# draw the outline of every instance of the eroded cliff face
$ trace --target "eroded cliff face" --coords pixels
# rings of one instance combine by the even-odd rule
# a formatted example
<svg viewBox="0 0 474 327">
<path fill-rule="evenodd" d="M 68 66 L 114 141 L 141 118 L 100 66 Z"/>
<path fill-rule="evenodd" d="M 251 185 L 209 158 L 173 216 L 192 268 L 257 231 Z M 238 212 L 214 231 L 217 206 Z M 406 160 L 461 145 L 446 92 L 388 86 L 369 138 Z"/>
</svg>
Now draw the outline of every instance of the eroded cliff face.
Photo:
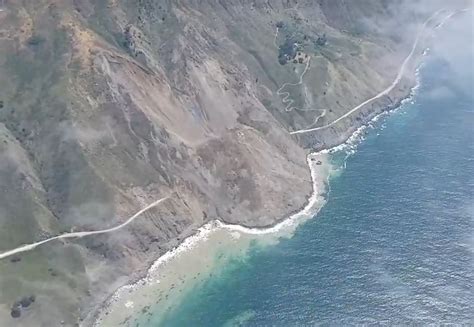
<svg viewBox="0 0 474 327">
<path fill-rule="evenodd" d="M 6 0 L 0 13 L 0 251 L 72 230 L 95 230 L 117 225 L 145 205 L 170 194 L 171 199 L 146 213 L 125 229 L 112 234 L 100 235 L 75 241 L 54 242 L 17 257 L 0 261 L 0 325 L 36 326 L 73 325 L 118 286 L 139 275 L 154 260 L 202 224 L 214 219 L 251 226 L 267 226 L 301 208 L 311 192 L 311 179 L 306 163 L 306 146 L 325 143 L 316 133 L 307 141 L 290 135 L 289 131 L 326 124 L 390 84 L 413 40 L 412 33 L 432 9 L 412 11 L 396 16 L 403 2 L 369 1 L 354 2 L 336 1 L 205 1 L 50 0 L 24 1 Z M 21 309 L 21 316 L 12 320 L 11 309 L 15 302 L 31 295 L 36 297 L 35 303 Z"/>
</svg>

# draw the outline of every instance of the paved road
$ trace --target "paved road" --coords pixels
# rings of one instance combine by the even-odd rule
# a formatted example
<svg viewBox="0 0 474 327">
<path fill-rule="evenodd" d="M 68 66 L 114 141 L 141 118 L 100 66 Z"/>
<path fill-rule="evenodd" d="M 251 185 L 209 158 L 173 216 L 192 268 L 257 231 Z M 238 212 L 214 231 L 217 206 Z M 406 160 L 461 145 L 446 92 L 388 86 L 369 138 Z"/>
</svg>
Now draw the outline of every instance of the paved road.
<svg viewBox="0 0 474 327">
<path fill-rule="evenodd" d="M 425 21 L 418 32 L 411 50 L 410 52 L 403 62 L 395 79 L 390 86 L 373 97 L 365 101 L 352 109 L 345 114 L 328 124 L 323 126 L 312 128 L 299 130 L 290 132 L 290 134 L 301 134 L 320 130 L 325 129 L 334 125 L 345 118 L 357 111 L 369 103 L 386 95 L 394 89 L 400 81 L 404 74 L 408 63 L 411 59 L 418 45 L 419 40 L 423 33 L 428 23 L 443 10 L 440 10 L 436 12 Z M 453 12 L 443 20 L 443 23 L 453 15 Z"/>
<path fill-rule="evenodd" d="M 93 235 L 109 233 L 119 230 L 125 227 L 129 224 L 133 222 L 136 218 L 146 211 L 158 205 L 170 197 L 165 197 L 154 202 L 142 209 L 136 213 L 123 223 L 114 227 L 107 229 L 93 231 L 75 232 L 67 233 L 60 235 L 41 241 L 29 244 L 23 245 L 11 250 L 1 253 L 0 254 L 0 260 L 14 255 L 20 253 L 30 251 L 43 244 L 50 242 L 54 240 L 62 239 L 75 238 L 80 238 Z"/>
</svg>

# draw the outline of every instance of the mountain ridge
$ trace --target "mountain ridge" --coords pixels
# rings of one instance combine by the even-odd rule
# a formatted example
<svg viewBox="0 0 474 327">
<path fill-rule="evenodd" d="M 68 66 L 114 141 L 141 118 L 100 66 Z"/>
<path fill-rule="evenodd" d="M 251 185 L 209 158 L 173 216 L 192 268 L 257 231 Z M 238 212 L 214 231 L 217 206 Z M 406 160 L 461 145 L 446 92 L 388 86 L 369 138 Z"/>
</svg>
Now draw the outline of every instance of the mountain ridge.
<svg viewBox="0 0 474 327">
<path fill-rule="evenodd" d="M 0 16 L 0 98 L 2 105 L 0 112 L 0 183 L 3 195 L 0 200 L 1 251 L 64 232 L 100 229 L 120 223 L 120 219 L 157 199 L 173 193 L 174 197 L 119 233 L 59 244 L 51 244 L 20 257 L 18 262 L 0 261 L 2 296 L 0 300 L 0 322 L 11 323 L 10 311 L 15 302 L 25 296 L 36 295 L 37 301 L 14 322 L 26 327 L 36 320 L 46 326 L 62 321 L 71 326 L 131 276 L 140 274 L 150 263 L 204 223 L 217 218 L 228 223 L 259 227 L 269 225 L 302 207 L 311 191 L 311 180 L 306 163 L 306 155 L 309 149 L 341 140 L 351 130 L 365 121 L 354 117 L 326 135 L 311 135 L 306 138 L 293 138 L 289 132 L 313 123 L 316 115 L 309 111 L 287 111 L 276 91 L 284 83 L 298 80 L 308 59 L 312 65 L 302 87 L 288 90 L 296 106 L 309 105 L 331 109 L 318 123 L 323 125 L 388 85 L 411 45 L 409 39 L 397 47 L 396 41 L 405 40 L 428 14 L 420 2 L 419 10 L 399 19 L 414 21 L 393 35 L 372 22 L 391 16 L 404 2 L 370 7 L 371 1 L 352 3 L 341 11 L 344 2 L 234 1 L 111 1 L 96 3 L 87 0 L 22 2 L 6 1 Z M 413 78 L 408 77 L 394 98 L 401 99 L 409 92 Z M 370 114 L 391 104 L 383 100 Z M 280 49 L 294 41 L 299 49 Z M 337 18 L 340 12 L 351 12 L 350 18 Z M 279 61 L 279 54 L 287 58 L 283 66 Z"/>
</svg>

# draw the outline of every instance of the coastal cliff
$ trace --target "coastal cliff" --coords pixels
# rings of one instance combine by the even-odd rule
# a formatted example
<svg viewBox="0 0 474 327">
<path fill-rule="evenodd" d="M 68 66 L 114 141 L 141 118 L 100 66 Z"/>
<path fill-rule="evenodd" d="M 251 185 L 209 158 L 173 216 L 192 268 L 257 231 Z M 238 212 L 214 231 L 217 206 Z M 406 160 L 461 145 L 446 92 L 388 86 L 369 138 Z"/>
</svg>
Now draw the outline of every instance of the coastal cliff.
<svg viewBox="0 0 474 327">
<path fill-rule="evenodd" d="M 57 240 L 27 253 L 0 260 L 0 325 L 34 326 L 75 325 L 120 286 L 141 275 L 151 263 L 205 223 L 217 219 L 227 223 L 256 227 L 270 226 L 302 208 L 313 190 L 306 160 L 307 152 L 341 143 L 370 117 L 404 99 L 415 82 L 414 71 L 424 46 L 421 42 L 401 81 L 393 91 L 332 127 L 300 135 L 290 134 L 298 130 L 324 127 L 392 84 L 422 25 L 444 3 L 392 1 L 202 1 L 52 0 L 24 1 L 8 0 L 0 9 L 0 227 L 0 252 L 67 232 L 96 230 L 116 226 L 145 206 L 167 195 L 170 199 L 144 213 L 140 218 L 118 232 L 74 240 Z M 464 1 L 457 1 L 445 9 L 462 8 Z"/>
</svg>

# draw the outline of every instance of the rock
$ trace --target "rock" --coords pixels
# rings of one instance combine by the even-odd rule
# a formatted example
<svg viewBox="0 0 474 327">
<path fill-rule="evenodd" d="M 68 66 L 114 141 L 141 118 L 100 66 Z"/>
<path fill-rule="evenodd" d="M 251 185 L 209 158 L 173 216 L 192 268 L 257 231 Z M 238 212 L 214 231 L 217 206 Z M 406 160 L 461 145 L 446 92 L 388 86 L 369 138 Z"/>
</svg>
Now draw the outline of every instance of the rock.
<svg viewBox="0 0 474 327">
<path fill-rule="evenodd" d="M 20 301 L 21 306 L 24 308 L 25 308 L 29 307 L 32 302 L 30 297 L 23 297 Z"/>
<path fill-rule="evenodd" d="M 21 310 L 19 308 L 15 307 L 13 309 L 12 307 L 11 313 L 11 317 L 14 318 L 19 318 L 21 315 Z"/>
<path fill-rule="evenodd" d="M 19 262 L 21 261 L 21 257 L 17 256 L 13 256 L 10 260 L 10 262 L 14 263 Z"/>
</svg>

